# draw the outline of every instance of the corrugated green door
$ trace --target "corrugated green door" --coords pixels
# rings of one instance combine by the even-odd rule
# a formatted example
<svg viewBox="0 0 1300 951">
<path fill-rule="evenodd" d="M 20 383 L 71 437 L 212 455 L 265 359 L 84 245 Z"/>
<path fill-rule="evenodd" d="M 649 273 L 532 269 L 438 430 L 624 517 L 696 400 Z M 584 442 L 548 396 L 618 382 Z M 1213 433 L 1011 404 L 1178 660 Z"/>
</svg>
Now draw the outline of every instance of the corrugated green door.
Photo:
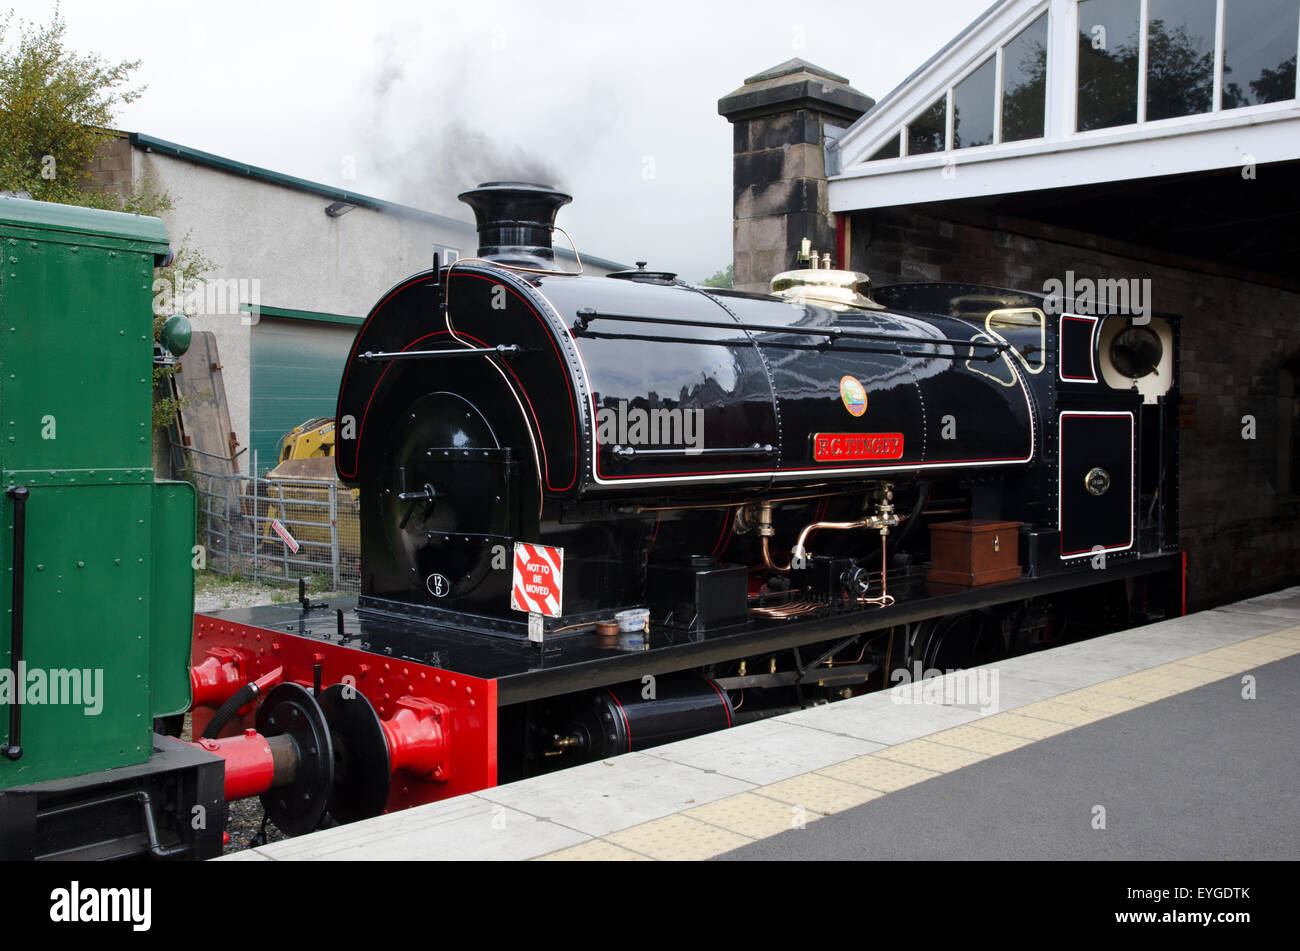
<svg viewBox="0 0 1300 951">
<path fill-rule="evenodd" d="M 292 319 L 280 319 L 263 316 L 253 328 L 251 350 L 250 451 L 257 450 L 259 468 L 264 472 L 274 467 L 278 440 L 287 432 L 311 417 L 333 417 L 335 410 L 338 387 L 345 361 L 355 335 L 356 327 Z"/>
</svg>

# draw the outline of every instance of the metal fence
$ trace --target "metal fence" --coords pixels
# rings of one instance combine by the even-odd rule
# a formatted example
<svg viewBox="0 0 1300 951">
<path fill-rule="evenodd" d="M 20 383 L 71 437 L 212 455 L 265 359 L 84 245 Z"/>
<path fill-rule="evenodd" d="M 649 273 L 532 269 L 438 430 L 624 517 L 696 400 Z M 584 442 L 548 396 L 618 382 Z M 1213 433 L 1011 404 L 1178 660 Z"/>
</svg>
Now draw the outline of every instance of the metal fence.
<svg viewBox="0 0 1300 951">
<path fill-rule="evenodd" d="M 343 590 L 359 588 L 360 541 L 357 493 L 333 481 L 260 477 L 210 473 L 194 465 L 191 456 L 191 467 L 180 475 L 195 486 L 197 497 L 197 543 L 205 547 L 206 568 L 218 573 L 265 581 L 291 582 L 303 577 L 312 579 L 317 587 Z"/>
</svg>

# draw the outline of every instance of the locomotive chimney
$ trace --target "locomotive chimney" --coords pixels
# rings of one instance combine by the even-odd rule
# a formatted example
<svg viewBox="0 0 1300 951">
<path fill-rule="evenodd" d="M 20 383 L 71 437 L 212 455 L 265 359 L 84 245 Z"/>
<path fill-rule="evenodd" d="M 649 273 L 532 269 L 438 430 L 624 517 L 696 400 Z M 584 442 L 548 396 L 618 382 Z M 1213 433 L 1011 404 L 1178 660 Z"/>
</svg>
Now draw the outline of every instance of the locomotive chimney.
<svg viewBox="0 0 1300 951">
<path fill-rule="evenodd" d="M 554 267 L 552 240 L 555 218 L 559 208 L 571 201 L 572 197 L 550 186 L 517 182 L 487 182 L 474 189 L 460 194 L 458 198 L 470 206 L 475 213 L 480 245 L 477 254 L 481 258 L 530 267 Z"/>
</svg>

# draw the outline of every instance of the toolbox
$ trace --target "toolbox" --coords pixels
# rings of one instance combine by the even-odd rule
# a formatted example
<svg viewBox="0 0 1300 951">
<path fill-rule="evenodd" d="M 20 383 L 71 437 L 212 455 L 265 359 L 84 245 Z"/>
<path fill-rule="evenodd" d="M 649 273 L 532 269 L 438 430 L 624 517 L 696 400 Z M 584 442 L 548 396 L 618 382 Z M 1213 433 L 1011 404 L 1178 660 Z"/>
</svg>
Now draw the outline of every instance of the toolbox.
<svg viewBox="0 0 1300 951">
<path fill-rule="evenodd" d="M 940 523 L 931 526 L 931 566 L 927 573 L 927 581 L 942 584 L 970 587 L 1015 579 L 1021 576 L 1018 547 L 1020 522 L 973 519 Z"/>
</svg>

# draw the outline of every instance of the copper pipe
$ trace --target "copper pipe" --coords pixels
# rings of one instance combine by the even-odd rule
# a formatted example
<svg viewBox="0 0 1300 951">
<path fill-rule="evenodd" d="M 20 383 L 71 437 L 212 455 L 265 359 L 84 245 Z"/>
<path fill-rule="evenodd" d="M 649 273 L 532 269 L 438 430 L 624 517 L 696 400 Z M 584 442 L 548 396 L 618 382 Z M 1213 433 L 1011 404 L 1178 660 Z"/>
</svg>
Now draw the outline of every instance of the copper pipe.
<svg viewBox="0 0 1300 951">
<path fill-rule="evenodd" d="M 882 591 L 879 598 L 860 598 L 859 603 L 873 604 L 883 607 L 894 604 L 896 600 L 893 596 L 889 595 L 887 589 L 887 552 L 886 535 L 882 531 L 881 536 L 881 583 Z"/>
<path fill-rule="evenodd" d="M 565 631 L 583 628 L 593 628 L 597 626 L 599 622 L 589 621 L 572 624 L 552 629 L 549 633 L 557 633 Z"/>
<path fill-rule="evenodd" d="M 867 517 L 854 522 L 818 522 L 810 524 L 803 529 L 792 552 L 792 562 L 795 555 L 806 556 L 805 544 L 809 535 L 813 532 L 820 529 L 835 530 L 850 530 L 868 527 L 874 527 L 876 523 L 874 517 Z M 908 516 L 899 516 L 894 523 L 895 526 L 906 520 Z M 882 540 L 885 532 L 882 528 Z"/>
<path fill-rule="evenodd" d="M 867 644 L 865 641 L 858 656 L 851 661 L 845 662 L 841 662 L 839 666 L 850 666 L 859 662 L 865 654 Z M 824 667 L 833 668 L 837 665 L 833 656 L 824 662 Z"/>
<path fill-rule="evenodd" d="M 862 645 L 862 648 L 858 656 L 851 661 L 845 662 L 838 662 L 838 666 L 845 666 L 859 663 L 865 655 L 866 648 L 871 642 L 887 633 L 892 632 L 892 626 L 889 631 L 881 631 L 865 639 Z M 826 667 L 831 668 L 837 666 L 834 655 L 823 662 Z"/>
<path fill-rule="evenodd" d="M 794 602 L 788 604 L 766 607 L 759 607 L 751 608 L 750 612 L 780 619 L 795 617 L 816 612 L 826 608 L 825 604 L 818 602 Z"/>
<path fill-rule="evenodd" d="M 774 563 L 771 557 L 769 544 L 770 540 L 768 536 L 763 536 L 761 540 L 761 548 L 764 565 L 771 570 L 781 573 L 788 573 L 790 570 L 790 565 L 781 566 Z"/>
<path fill-rule="evenodd" d="M 784 592 L 769 592 L 766 594 L 748 595 L 747 599 L 747 603 L 754 602 L 780 595 L 791 596 L 803 593 L 805 589 L 800 588 L 798 589 L 792 588 Z"/>
<path fill-rule="evenodd" d="M 869 519 L 861 519 L 854 522 L 815 522 L 805 527 L 800 534 L 795 547 L 792 550 L 792 554 L 797 553 L 802 556 L 805 552 L 805 544 L 809 535 L 813 532 L 819 530 L 851 530 L 866 527 L 869 523 Z"/>
<path fill-rule="evenodd" d="M 784 573 L 789 571 L 796 557 L 802 557 L 806 555 L 805 545 L 809 535 L 816 530 L 853 530 L 871 526 L 873 522 L 872 516 L 852 522 L 819 522 L 811 523 L 802 530 L 792 551 L 791 564 L 784 566 L 777 565 L 771 560 L 769 541 L 767 534 L 762 537 L 762 553 L 765 566 L 772 570 Z M 897 517 L 895 525 L 904 522 L 908 516 Z M 771 502 L 765 501 L 764 505 L 770 506 Z M 765 523 L 770 526 L 770 519 Z M 760 520 L 760 525 L 765 524 Z"/>
</svg>

